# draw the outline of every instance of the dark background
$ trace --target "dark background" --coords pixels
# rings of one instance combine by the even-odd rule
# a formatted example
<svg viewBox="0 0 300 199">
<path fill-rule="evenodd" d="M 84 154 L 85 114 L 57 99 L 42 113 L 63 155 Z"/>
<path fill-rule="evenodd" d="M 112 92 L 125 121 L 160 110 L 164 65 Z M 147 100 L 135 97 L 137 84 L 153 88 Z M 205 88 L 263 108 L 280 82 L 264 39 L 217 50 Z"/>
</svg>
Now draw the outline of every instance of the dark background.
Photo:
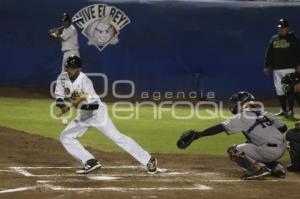
<svg viewBox="0 0 300 199">
<path fill-rule="evenodd" d="M 93 46 L 87 46 L 87 40 L 78 29 L 80 44 L 80 51 L 84 66 L 83 71 L 91 73 L 105 73 L 109 80 L 109 91 L 111 91 L 111 85 L 115 80 L 126 79 L 134 81 L 136 88 L 136 95 L 144 91 L 148 92 L 183 91 L 214 91 L 218 99 L 226 98 L 234 92 L 241 90 L 247 90 L 261 97 L 271 97 L 275 95 L 272 79 L 264 77 L 263 73 L 264 55 L 267 44 L 271 36 L 276 33 L 276 22 L 282 17 L 289 19 L 291 30 L 300 33 L 300 3 L 236 2 L 219 2 L 173 1 L 98 1 L 74 0 L 70 1 L 52 0 L 0 0 L 0 24 L 1 86 L 27 86 L 48 89 L 51 81 L 55 80 L 61 69 L 62 54 L 60 50 L 60 44 L 49 39 L 47 33 L 49 28 L 60 26 L 59 19 L 62 12 L 67 12 L 72 15 L 85 6 L 96 3 L 103 3 L 115 6 L 123 11 L 131 19 L 131 23 L 119 32 L 119 44 L 107 46 L 101 53 Z M 118 86 L 119 91 L 127 92 L 128 87 Z"/>
</svg>

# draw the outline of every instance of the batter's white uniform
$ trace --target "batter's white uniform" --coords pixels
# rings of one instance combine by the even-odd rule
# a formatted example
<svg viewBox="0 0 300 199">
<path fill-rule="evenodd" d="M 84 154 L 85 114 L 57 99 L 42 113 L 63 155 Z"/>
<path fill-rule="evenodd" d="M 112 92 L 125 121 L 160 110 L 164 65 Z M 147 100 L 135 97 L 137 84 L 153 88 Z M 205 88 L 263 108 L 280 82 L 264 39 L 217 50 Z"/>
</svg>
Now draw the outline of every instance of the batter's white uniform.
<svg viewBox="0 0 300 199">
<path fill-rule="evenodd" d="M 140 146 L 131 138 L 122 134 L 118 130 L 114 125 L 109 117 L 106 107 L 102 104 L 99 97 L 94 90 L 92 82 L 84 73 L 80 72 L 80 73 L 76 80 L 72 82 L 69 78 L 68 74 L 69 73 L 65 72 L 60 74 L 58 78 L 56 88 L 55 90 L 56 98 L 66 98 L 70 96 L 70 93 L 76 92 L 80 94 L 88 94 L 87 99 L 82 103 L 87 104 L 99 104 L 99 108 L 93 111 L 89 110 L 80 110 L 79 108 L 79 113 L 76 119 L 75 119 L 65 128 L 61 134 L 60 138 L 61 142 L 65 148 L 75 159 L 79 161 L 84 165 L 86 161 L 91 159 L 95 159 L 93 155 L 86 150 L 80 143 L 77 139 L 81 137 L 90 127 L 94 127 L 100 131 L 106 136 L 130 154 L 143 165 L 147 165 L 147 164 L 151 157 L 149 153 Z"/>
<path fill-rule="evenodd" d="M 78 36 L 76 28 L 75 29 L 74 25 L 70 25 L 68 28 L 64 28 L 61 35 L 59 36 L 64 40 L 62 41 L 61 42 L 61 50 L 63 53 L 62 68 L 62 72 L 66 71 L 65 70 L 65 66 L 66 61 L 71 55 L 75 55 L 79 57 L 80 57 L 79 51 Z"/>
<path fill-rule="evenodd" d="M 271 114 L 267 112 L 261 112 L 256 109 L 246 109 L 240 113 L 235 115 L 228 120 L 222 123 L 228 134 L 233 134 L 239 132 L 243 132 L 248 142 L 244 144 L 237 145 L 236 150 L 237 148 L 238 153 L 245 153 L 249 157 L 254 160 L 263 163 L 269 163 L 278 160 L 284 153 L 286 149 L 286 143 L 282 134 L 277 128 L 281 127 L 283 125 Z"/>
</svg>

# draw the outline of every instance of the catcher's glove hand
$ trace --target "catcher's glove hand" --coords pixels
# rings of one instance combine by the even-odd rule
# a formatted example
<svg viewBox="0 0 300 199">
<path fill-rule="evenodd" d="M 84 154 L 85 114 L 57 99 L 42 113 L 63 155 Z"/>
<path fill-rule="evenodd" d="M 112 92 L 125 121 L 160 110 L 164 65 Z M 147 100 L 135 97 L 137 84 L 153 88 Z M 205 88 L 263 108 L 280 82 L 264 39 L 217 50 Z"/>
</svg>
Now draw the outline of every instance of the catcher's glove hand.
<svg viewBox="0 0 300 199">
<path fill-rule="evenodd" d="M 195 140 L 201 137 L 200 133 L 195 131 L 196 130 L 189 130 L 185 132 L 181 135 L 181 136 L 177 142 L 177 147 L 181 149 L 185 149 L 186 148 Z"/>
</svg>

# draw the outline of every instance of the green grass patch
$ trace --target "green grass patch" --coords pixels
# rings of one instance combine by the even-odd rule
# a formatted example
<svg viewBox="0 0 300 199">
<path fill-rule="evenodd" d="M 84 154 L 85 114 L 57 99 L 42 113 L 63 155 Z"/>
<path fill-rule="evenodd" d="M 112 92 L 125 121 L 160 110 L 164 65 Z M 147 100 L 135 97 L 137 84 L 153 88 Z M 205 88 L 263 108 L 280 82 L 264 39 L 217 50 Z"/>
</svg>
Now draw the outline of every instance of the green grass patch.
<svg viewBox="0 0 300 199">
<path fill-rule="evenodd" d="M 138 110 L 139 115 L 138 119 L 136 118 L 137 112 L 132 113 L 128 112 L 118 112 L 118 116 L 129 116 L 130 114 L 134 117 L 129 120 L 112 118 L 113 122 L 121 132 L 131 137 L 147 150 L 152 153 L 177 154 L 206 154 L 211 155 L 226 156 L 226 150 L 229 145 L 243 143 L 245 139 L 241 133 L 234 135 L 228 136 L 224 133 L 209 137 L 203 138 L 195 142 L 187 150 L 178 150 L 175 143 L 183 131 L 192 128 L 200 130 L 224 120 L 220 118 L 205 120 L 200 120 L 195 115 L 192 119 L 184 120 L 174 119 L 170 111 L 162 111 L 161 115 L 161 119 L 155 119 L 153 107 L 141 106 Z M 36 100 L 26 99 L 4 98 L 0 98 L 0 125 L 28 132 L 32 134 L 40 135 L 58 140 L 60 133 L 65 127 L 60 121 L 52 119 L 50 115 L 50 109 L 52 100 Z M 81 141 L 84 145 L 88 145 L 97 149 L 107 151 L 123 151 L 95 129 L 91 129 L 82 137 Z M 190 109 L 178 108 L 175 111 L 176 115 L 183 117 L 191 114 Z M 290 128 L 293 126 L 293 121 L 284 120 Z M 209 115 L 204 109 L 199 111 L 200 115 Z M 109 114 L 112 115 L 112 104 L 108 104 Z M 225 115 L 230 115 L 228 111 Z M 58 111 L 55 107 L 57 113 Z"/>
</svg>

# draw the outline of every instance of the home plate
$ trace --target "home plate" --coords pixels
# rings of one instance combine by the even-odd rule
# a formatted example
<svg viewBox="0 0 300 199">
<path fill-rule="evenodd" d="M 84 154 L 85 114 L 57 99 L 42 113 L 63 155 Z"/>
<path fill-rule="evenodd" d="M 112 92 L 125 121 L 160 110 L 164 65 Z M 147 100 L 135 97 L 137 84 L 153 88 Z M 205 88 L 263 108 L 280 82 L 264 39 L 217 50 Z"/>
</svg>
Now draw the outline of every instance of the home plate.
<svg viewBox="0 0 300 199">
<path fill-rule="evenodd" d="M 92 180 L 103 181 L 108 181 L 121 179 L 121 177 L 107 176 L 88 176 L 86 177 Z"/>
</svg>

